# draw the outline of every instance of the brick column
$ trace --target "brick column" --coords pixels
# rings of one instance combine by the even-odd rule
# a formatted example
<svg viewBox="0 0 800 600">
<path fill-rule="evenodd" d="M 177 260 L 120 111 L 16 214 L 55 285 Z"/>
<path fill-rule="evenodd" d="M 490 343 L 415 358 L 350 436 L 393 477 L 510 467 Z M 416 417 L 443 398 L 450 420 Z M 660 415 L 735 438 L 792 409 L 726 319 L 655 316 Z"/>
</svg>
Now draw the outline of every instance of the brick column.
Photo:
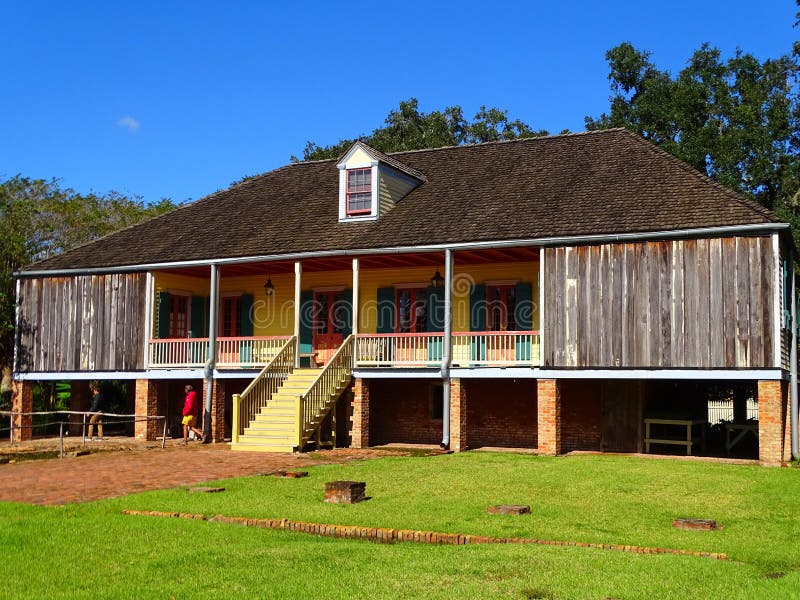
<svg viewBox="0 0 800 600">
<path fill-rule="evenodd" d="M 72 411 L 88 411 L 89 405 L 89 382 L 85 381 L 72 381 L 71 384 L 69 409 Z M 69 415 L 69 433 L 73 436 L 81 436 L 85 434 L 83 430 L 83 422 L 84 420 L 82 415 Z"/>
<path fill-rule="evenodd" d="M 369 447 L 369 404 L 370 400 L 369 395 L 369 386 L 368 382 L 360 378 L 356 378 L 353 385 L 352 417 L 351 418 L 352 425 L 351 432 L 351 448 L 365 448 Z"/>
<path fill-rule="evenodd" d="M 226 394 L 224 381 L 219 379 L 215 379 L 212 386 L 212 392 L 211 413 L 212 417 L 211 424 L 211 439 L 215 442 L 220 442 L 224 441 L 226 425 L 225 420 L 225 404 Z"/>
<path fill-rule="evenodd" d="M 143 415 L 154 416 L 158 415 L 158 381 L 144 379 L 142 380 L 136 380 L 135 393 L 135 415 Z M 156 420 L 142 420 L 136 420 L 135 427 L 135 437 L 140 439 L 153 440 L 163 431 L 163 423 Z"/>
<path fill-rule="evenodd" d="M 538 427 L 538 450 L 540 454 L 551 455 L 557 455 L 561 453 L 562 424 L 561 405 L 561 392 L 558 380 L 552 379 L 539 379 L 537 383 Z"/>
<path fill-rule="evenodd" d="M 467 417 L 467 391 L 465 383 L 460 379 L 456 378 L 450 380 L 450 449 L 458 452 L 466 450 L 468 446 Z"/>
<path fill-rule="evenodd" d="M 783 462 L 790 460 L 791 447 L 790 443 L 788 382 L 784 381 L 759 380 L 757 384 L 757 393 L 759 417 L 759 460 L 766 465 L 779 465 Z"/>
<path fill-rule="evenodd" d="M 29 413 L 33 411 L 33 383 L 29 381 L 14 381 L 12 384 L 12 411 Z M 29 415 L 16 415 L 13 420 L 14 424 L 13 434 L 13 438 L 15 442 L 31 440 L 33 436 L 32 429 L 32 417 Z"/>
</svg>

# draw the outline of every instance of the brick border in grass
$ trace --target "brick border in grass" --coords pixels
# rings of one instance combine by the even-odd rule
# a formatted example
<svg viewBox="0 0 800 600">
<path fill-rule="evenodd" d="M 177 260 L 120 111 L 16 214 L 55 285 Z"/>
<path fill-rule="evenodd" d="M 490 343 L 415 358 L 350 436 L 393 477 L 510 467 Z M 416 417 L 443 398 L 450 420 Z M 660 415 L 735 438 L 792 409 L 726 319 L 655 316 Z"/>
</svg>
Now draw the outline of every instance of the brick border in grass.
<svg viewBox="0 0 800 600">
<path fill-rule="evenodd" d="M 727 554 L 709 552 L 653 547 L 553 540 L 544 540 L 528 538 L 497 538 L 477 535 L 411 530 L 314 523 L 281 519 L 263 519 L 217 515 L 210 518 L 202 514 L 156 511 L 122 510 L 124 515 L 178 518 L 193 520 L 202 520 L 268 529 L 290 531 L 332 537 L 383 542 L 410 542 L 451 545 L 482 544 L 530 544 L 554 546 L 590 548 L 621 551 L 639 554 L 667 554 L 727 560 Z"/>
</svg>

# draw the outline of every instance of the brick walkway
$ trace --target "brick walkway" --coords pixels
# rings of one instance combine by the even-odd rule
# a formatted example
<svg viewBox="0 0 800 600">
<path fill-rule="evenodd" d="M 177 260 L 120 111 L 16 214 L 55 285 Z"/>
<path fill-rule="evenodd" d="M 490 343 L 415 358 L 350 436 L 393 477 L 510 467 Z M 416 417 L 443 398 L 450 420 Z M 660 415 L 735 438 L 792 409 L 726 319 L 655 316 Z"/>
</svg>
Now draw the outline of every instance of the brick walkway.
<svg viewBox="0 0 800 600">
<path fill-rule="evenodd" d="M 253 475 L 312 465 L 378 457 L 398 453 L 385 450 L 357 450 L 341 449 L 310 455 L 273 454 L 231 451 L 227 444 L 208 444 L 191 443 L 184 447 L 171 440 L 164 449 L 152 444 L 135 444 L 128 439 L 125 449 L 105 452 L 97 452 L 84 456 L 14 462 L 0 465 L 0 500 L 43 505 L 53 505 L 96 500 L 149 490 L 163 489 L 224 478 Z M 114 443 L 101 442 L 111 448 Z"/>
</svg>

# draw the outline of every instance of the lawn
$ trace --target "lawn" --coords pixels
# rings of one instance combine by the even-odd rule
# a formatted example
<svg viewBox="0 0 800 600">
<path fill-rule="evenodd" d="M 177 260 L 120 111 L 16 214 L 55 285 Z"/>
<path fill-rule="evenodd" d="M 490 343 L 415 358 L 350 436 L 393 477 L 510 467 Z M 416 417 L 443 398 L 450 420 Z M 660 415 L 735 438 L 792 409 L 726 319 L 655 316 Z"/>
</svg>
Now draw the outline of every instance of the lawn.
<svg viewBox="0 0 800 600">
<path fill-rule="evenodd" d="M 0 503 L 0 546 L 3 550 L 3 585 L 0 597 L 138 597 L 390 598 L 399 597 L 452 598 L 800 598 L 800 470 L 607 456 L 544 457 L 476 452 L 432 457 L 392 458 L 310 468 L 310 477 L 296 480 L 260 476 L 222 481 L 225 493 L 199 494 L 180 489 L 138 494 L 100 502 L 47 508 Z M 218 523 L 121 515 L 123 509 L 155 510 L 254 517 L 277 517 L 316 522 L 544 539 L 660 547 L 727 553 L 727 562 L 687 556 L 641 555 L 608 550 L 525 545 L 433 546 L 409 543 L 387 544 L 334 539 Z M 369 501 L 354 505 L 329 505 L 322 502 L 324 483 L 338 478 L 366 481 Z M 722 528 L 712 532 L 689 532 L 670 527 L 675 517 L 715 518 Z M 529 504 L 534 514 L 518 517 L 486 514 L 486 506 L 499 503 Z"/>
</svg>

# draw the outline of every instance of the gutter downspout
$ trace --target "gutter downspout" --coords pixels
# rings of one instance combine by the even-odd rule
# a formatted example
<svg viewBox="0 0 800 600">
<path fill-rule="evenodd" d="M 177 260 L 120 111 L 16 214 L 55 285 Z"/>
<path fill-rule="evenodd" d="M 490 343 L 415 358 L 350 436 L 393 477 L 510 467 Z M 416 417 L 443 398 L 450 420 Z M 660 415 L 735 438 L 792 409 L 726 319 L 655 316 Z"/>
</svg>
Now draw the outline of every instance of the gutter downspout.
<svg viewBox="0 0 800 600">
<path fill-rule="evenodd" d="M 211 266 L 209 330 L 208 345 L 206 355 L 207 358 L 204 369 L 204 374 L 206 390 L 203 431 L 203 435 L 204 443 L 211 443 L 211 418 L 213 386 L 213 374 L 216 362 L 216 324 L 218 308 L 218 265 L 212 264 Z"/>
<path fill-rule="evenodd" d="M 794 250 L 790 254 L 790 264 L 792 276 L 791 293 L 791 331 L 790 368 L 790 417 L 791 439 L 791 454 L 793 459 L 800 460 L 800 452 L 798 440 L 798 375 L 797 338 L 798 327 L 797 318 L 796 275 L 795 266 L 795 259 Z"/>
<path fill-rule="evenodd" d="M 444 311 L 443 353 L 441 369 L 441 375 L 443 383 L 443 437 L 440 446 L 444 449 L 449 449 L 450 443 L 450 371 L 452 351 L 452 296 L 453 268 L 452 250 L 448 248 L 445 252 L 445 288 Z"/>
</svg>

